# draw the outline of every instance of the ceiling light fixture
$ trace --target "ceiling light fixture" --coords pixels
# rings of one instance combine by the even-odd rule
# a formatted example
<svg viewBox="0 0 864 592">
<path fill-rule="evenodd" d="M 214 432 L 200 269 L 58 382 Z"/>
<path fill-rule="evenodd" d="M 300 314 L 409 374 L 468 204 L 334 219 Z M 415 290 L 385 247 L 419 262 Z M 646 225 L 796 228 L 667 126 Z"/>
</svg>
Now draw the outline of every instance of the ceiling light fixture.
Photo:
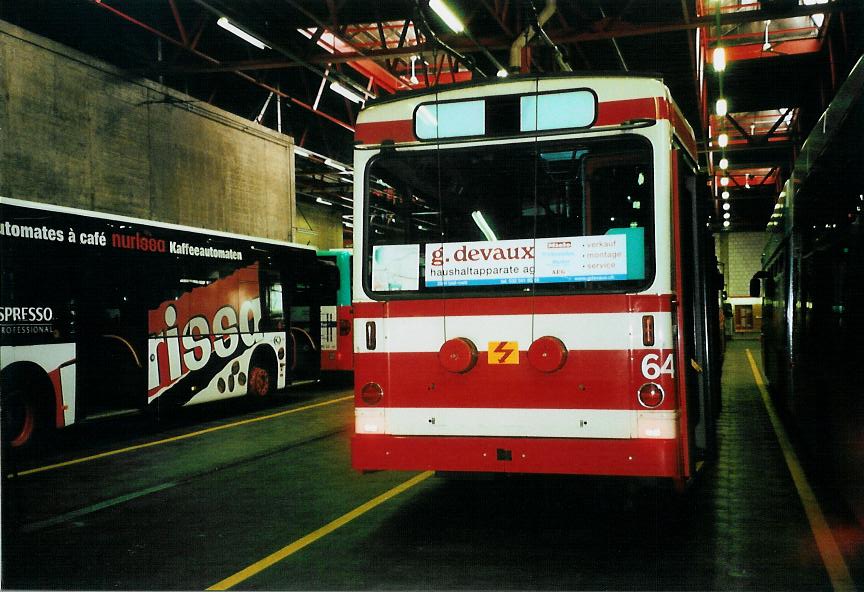
<svg viewBox="0 0 864 592">
<path fill-rule="evenodd" d="M 415 65 L 417 60 L 420 58 L 416 55 L 412 55 L 410 59 L 411 59 L 411 73 L 410 80 L 411 84 L 416 85 L 420 82 L 416 75 Z"/>
<path fill-rule="evenodd" d="M 722 148 L 725 148 L 728 144 L 729 139 L 727 134 L 723 133 L 721 133 L 717 138 L 718 146 Z"/>
<path fill-rule="evenodd" d="M 498 240 L 494 232 L 485 219 L 481 211 L 477 210 L 472 212 L 471 216 L 475 223 L 481 231 L 487 241 L 494 242 Z"/>
<path fill-rule="evenodd" d="M 342 96 L 347 99 L 355 103 L 361 103 L 364 99 L 359 95 L 355 93 L 336 81 L 332 81 L 330 85 L 331 90 Z"/>
<path fill-rule="evenodd" d="M 337 170 L 341 172 L 350 172 L 350 170 L 346 167 L 340 163 L 329 158 L 325 158 L 324 163 L 325 165 Z"/>
<path fill-rule="evenodd" d="M 721 72 L 725 70 L 726 66 L 726 60 L 725 49 L 722 47 L 718 47 L 713 50 L 712 64 L 715 72 Z"/>
<path fill-rule="evenodd" d="M 441 0 L 429 0 L 429 6 L 448 26 L 454 33 L 462 33 L 465 29 L 464 25 L 452 10 Z"/>
<path fill-rule="evenodd" d="M 771 50 L 772 45 L 769 40 L 769 26 L 771 22 L 770 20 L 767 20 L 765 26 L 764 42 L 762 48 L 763 51 L 767 51 Z"/>
<path fill-rule="evenodd" d="M 320 197 L 317 197 L 315 202 L 323 205 L 332 206 L 333 204 L 332 202 L 325 200 Z"/>
<path fill-rule="evenodd" d="M 240 28 L 232 23 L 225 17 L 220 17 L 217 21 L 217 25 L 239 37 L 260 49 L 270 48 L 265 43 Z"/>
<path fill-rule="evenodd" d="M 724 170 L 728 169 L 729 162 L 727 158 L 726 159 L 725 157 L 720 159 L 719 164 L 720 169 Z"/>
<path fill-rule="evenodd" d="M 717 116 L 722 117 L 726 115 L 728 111 L 728 104 L 725 98 L 719 98 L 716 102 L 716 107 L 715 111 Z"/>
</svg>

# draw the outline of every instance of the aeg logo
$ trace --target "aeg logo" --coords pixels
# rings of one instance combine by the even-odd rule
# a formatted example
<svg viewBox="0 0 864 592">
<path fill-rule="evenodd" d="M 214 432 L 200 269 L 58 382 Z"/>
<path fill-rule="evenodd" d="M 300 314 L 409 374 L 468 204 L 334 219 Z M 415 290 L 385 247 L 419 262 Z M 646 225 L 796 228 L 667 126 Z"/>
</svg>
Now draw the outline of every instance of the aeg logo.
<svg viewBox="0 0 864 592">
<path fill-rule="evenodd" d="M 205 316 L 197 315 L 188 319 L 181 332 L 178 325 L 177 306 L 172 303 L 164 308 L 164 330 L 149 337 L 150 362 L 148 376 L 148 390 L 169 384 L 182 376 L 184 367 L 189 371 L 195 371 L 205 367 L 214 352 L 220 358 L 227 358 L 233 355 L 242 342 L 245 350 L 265 338 L 260 330 L 261 314 L 260 297 L 242 302 L 239 313 L 229 304 L 218 308 L 210 321 Z M 165 353 L 167 353 L 167 377 L 164 373 Z"/>
</svg>

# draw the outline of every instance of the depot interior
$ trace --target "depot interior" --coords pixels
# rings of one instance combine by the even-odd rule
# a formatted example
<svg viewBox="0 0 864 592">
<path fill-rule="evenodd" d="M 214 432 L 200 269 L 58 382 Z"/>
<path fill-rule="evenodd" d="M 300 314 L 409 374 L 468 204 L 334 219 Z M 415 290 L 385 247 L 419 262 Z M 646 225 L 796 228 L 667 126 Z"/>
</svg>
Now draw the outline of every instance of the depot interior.
<svg viewBox="0 0 864 592">
<path fill-rule="evenodd" d="M 655 73 L 662 77 L 696 134 L 705 197 L 712 203 L 711 225 L 727 300 L 727 338 L 756 338 L 761 328 L 760 300 L 749 296 L 748 283 L 759 267 L 766 236 L 777 223 L 779 195 L 807 136 L 848 75 L 864 47 L 861 5 L 843 0 L 641 0 L 606 2 L 406 0 L 322 2 L 259 0 L 239 3 L 222 0 L 160 0 L 130 3 L 107 0 L 35 0 L 0 5 L 0 35 L 5 93 L 0 125 L 11 132 L 4 143 L 0 195 L 315 245 L 322 249 L 352 246 L 353 122 L 365 102 L 399 92 L 527 72 Z"/>
</svg>

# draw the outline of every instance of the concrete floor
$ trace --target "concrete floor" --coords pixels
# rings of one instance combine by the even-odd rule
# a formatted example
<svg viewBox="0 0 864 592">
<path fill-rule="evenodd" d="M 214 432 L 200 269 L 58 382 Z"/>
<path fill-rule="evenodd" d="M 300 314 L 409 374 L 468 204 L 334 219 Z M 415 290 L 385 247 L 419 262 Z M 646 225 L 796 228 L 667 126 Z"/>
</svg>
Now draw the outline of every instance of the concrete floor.
<svg viewBox="0 0 864 592">
<path fill-rule="evenodd" d="M 687 501 L 675 500 L 656 490 L 605 478 L 540 477 L 466 481 L 430 477 L 324 534 L 303 538 L 415 475 L 404 473 L 359 474 L 351 470 L 348 443 L 353 415 L 348 388 L 319 388 L 288 394 L 278 405 L 238 415 L 234 406 L 192 412 L 155 432 L 136 423 L 82 429 L 61 451 L 30 462 L 35 467 L 112 450 L 148 445 L 108 456 L 3 480 L 2 588 L 7 589 L 204 589 L 281 550 L 281 557 L 246 573 L 233 587 L 247 590 L 326 589 L 533 589 L 830 590 L 832 586 L 744 353 L 759 342 L 730 342 L 724 370 L 724 410 L 720 420 L 718 462 L 708 467 Z M 834 497 L 829 483 L 814 485 L 854 583 L 864 588 L 864 533 Z M 183 435 L 209 428 L 221 428 L 189 437 Z"/>
</svg>

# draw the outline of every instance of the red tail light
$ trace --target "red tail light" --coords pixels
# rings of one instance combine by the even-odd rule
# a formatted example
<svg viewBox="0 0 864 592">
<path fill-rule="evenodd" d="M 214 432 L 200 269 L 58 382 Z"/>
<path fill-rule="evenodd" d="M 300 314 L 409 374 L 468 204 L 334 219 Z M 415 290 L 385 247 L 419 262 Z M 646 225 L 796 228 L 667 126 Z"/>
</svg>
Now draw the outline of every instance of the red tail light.
<svg viewBox="0 0 864 592">
<path fill-rule="evenodd" d="M 361 389 L 360 395 L 362 400 L 368 405 L 375 405 L 381 401 L 383 397 L 383 389 L 378 383 L 371 382 L 364 385 Z"/>
<path fill-rule="evenodd" d="M 478 358 L 478 352 L 474 343 L 469 339 L 461 337 L 457 337 L 449 340 L 444 343 L 439 350 L 438 357 L 440 363 L 447 371 L 455 373 L 465 373 L 469 371 L 476 365 Z"/>
<path fill-rule="evenodd" d="M 661 386 L 654 383 L 646 383 L 639 388 L 638 395 L 638 399 L 641 405 L 645 407 L 652 408 L 658 407 L 664 400 L 664 392 Z"/>
<path fill-rule="evenodd" d="M 558 338 L 551 336 L 543 336 L 534 341 L 529 348 L 528 353 L 528 359 L 531 365 L 542 372 L 549 373 L 556 371 L 563 367 L 567 359 L 568 351 L 566 345 Z"/>
</svg>

